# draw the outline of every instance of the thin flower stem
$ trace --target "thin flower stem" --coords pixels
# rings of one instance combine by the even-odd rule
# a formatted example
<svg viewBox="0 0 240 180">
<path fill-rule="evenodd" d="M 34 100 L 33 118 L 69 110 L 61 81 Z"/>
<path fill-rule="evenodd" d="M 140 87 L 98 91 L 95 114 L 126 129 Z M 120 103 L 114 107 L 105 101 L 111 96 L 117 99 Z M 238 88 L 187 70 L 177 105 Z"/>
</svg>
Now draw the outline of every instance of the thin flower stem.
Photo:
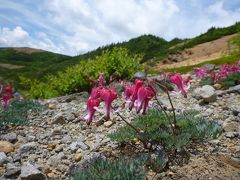
<svg viewBox="0 0 240 180">
<path fill-rule="evenodd" d="M 159 101 L 155 95 L 155 97 L 157 102 L 160 107 L 163 111 L 166 117 L 166 118 L 168 121 L 171 127 L 173 134 L 175 134 L 175 130 L 169 117 L 167 113 L 164 109 Z"/>
<path fill-rule="evenodd" d="M 140 131 L 131 124 L 125 120 L 123 116 L 118 112 L 115 112 L 123 121 L 133 129 L 139 134 L 140 134 Z M 115 110 L 113 107 L 111 108 Z"/>
<path fill-rule="evenodd" d="M 140 130 L 139 130 L 131 124 L 125 120 L 123 116 L 118 112 L 115 111 L 116 114 L 129 126 L 139 135 L 138 139 L 143 143 L 144 148 L 148 149 L 147 148 L 147 143 L 143 140 L 140 138 L 140 134 L 141 134 Z M 115 110 L 113 107 L 111 108 L 114 110 Z"/>
<path fill-rule="evenodd" d="M 156 84 L 159 86 L 164 89 L 168 96 L 169 102 L 170 102 L 173 113 L 174 119 L 174 123 L 173 121 L 175 127 L 176 123 L 176 116 L 174 107 L 168 90 L 166 87 L 167 86 L 162 85 L 158 80 L 156 80 Z"/>
</svg>

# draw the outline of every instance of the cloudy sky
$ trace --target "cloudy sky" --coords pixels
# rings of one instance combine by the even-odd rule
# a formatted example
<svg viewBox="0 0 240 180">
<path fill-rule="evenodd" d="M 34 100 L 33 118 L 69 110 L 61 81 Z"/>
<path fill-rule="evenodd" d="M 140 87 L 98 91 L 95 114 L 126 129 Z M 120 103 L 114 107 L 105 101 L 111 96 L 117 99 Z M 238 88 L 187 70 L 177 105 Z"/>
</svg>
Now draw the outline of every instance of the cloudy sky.
<svg viewBox="0 0 240 180">
<path fill-rule="evenodd" d="M 231 25 L 240 20 L 240 0 L 0 0 L 0 47 L 12 46 L 17 47 L 32 47 L 70 55 L 75 55 L 83 53 L 113 42 L 121 42 L 143 34 L 153 34 L 164 38 L 170 40 L 176 37 L 183 38 L 193 37 L 202 33 L 212 26 L 222 27 Z"/>
</svg>

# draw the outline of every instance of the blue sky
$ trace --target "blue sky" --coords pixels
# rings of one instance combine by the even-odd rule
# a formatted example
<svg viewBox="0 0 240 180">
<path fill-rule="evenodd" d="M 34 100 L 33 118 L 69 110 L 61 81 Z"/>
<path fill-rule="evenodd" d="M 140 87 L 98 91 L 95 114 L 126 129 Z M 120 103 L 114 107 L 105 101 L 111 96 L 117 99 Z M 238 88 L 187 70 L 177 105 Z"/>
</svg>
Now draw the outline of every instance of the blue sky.
<svg viewBox="0 0 240 180">
<path fill-rule="evenodd" d="M 153 34 L 171 41 L 174 37 L 187 38 L 193 37 L 202 33 L 213 26 L 222 27 L 231 25 L 240 20 L 240 0 L 0 0 L 0 47 L 33 47 L 64 54 L 73 55 L 81 54 L 107 44 L 115 42 L 125 41 L 143 34 Z"/>
</svg>

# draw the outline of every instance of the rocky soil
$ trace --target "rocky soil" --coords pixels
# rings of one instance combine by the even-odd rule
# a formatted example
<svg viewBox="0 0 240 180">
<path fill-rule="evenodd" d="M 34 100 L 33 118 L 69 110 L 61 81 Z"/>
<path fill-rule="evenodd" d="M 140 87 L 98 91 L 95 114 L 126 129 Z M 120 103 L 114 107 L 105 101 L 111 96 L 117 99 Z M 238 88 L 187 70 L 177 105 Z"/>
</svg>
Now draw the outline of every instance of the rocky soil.
<svg viewBox="0 0 240 180">
<path fill-rule="evenodd" d="M 107 136 L 125 123 L 113 112 L 111 121 L 104 121 L 102 114 L 98 113 L 93 124 L 88 127 L 82 119 L 86 112 L 86 106 L 85 102 L 88 95 L 85 92 L 71 95 L 42 101 L 40 102 L 49 108 L 40 114 L 29 113 L 30 124 L 28 126 L 8 127 L 1 127 L 0 142 L 0 180 L 9 179 L 70 179 L 70 175 L 92 158 L 103 156 L 114 156 L 119 153 L 120 149 L 117 143 L 111 141 Z M 240 179 L 240 85 L 229 90 L 221 91 L 219 85 L 215 85 L 215 88 L 210 86 L 200 87 L 198 80 L 193 79 L 191 88 L 189 92 L 187 100 L 180 96 L 173 99 L 176 111 L 188 110 L 193 109 L 200 111 L 200 115 L 206 119 L 212 121 L 216 121 L 223 126 L 224 132 L 218 139 L 203 142 L 190 151 L 190 158 L 189 163 L 181 166 L 173 165 L 169 164 L 170 168 L 165 172 L 157 174 L 149 172 L 149 177 L 154 177 L 156 179 Z M 136 114 L 127 110 L 119 112 L 130 122 Z M 170 106 L 165 95 L 160 94 L 159 98 L 164 106 L 170 110 Z"/>
</svg>

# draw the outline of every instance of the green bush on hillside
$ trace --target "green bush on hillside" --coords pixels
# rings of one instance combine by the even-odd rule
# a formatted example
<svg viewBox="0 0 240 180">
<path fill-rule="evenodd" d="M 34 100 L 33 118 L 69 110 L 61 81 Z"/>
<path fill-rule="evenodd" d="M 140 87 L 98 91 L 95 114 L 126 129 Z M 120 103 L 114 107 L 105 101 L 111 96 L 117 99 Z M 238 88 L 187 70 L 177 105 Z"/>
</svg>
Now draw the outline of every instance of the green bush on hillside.
<svg viewBox="0 0 240 180">
<path fill-rule="evenodd" d="M 77 65 L 69 68 L 63 72 L 60 72 L 56 75 L 46 76 L 46 82 L 41 82 L 23 77 L 20 78 L 22 83 L 29 88 L 29 96 L 33 98 L 48 98 L 56 96 L 68 94 L 76 92 L 89 90 L 91 86 L 91 79 L 98 79 L 99 73 L 104 72 L 107 80 L 111 75 L 118 79 L 129 79 L 133 76 L 136 71 L 142 70 L 142 65 L 140 65 L 141 55 L 134 55 L 130 56 L 127 50 L 122 48 L 115 48 L 111 51 L 107 51 L 103 52 L 100 56 L 96 56 L 96 58 L 82 61 Z"/>
</svg>

